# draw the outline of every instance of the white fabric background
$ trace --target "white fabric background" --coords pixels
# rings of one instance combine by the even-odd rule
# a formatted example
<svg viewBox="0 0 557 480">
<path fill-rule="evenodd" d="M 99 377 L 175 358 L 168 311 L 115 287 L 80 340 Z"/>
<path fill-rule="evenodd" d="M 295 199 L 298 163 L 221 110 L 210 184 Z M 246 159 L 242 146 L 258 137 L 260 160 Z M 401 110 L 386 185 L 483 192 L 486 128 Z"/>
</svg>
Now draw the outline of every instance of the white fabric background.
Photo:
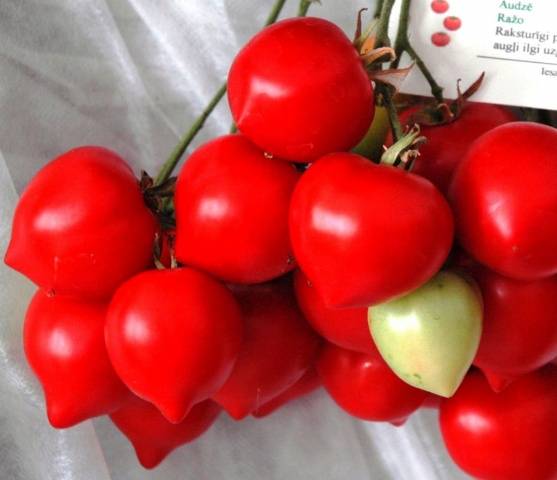
<svg viewBox="0 0 557 480">
<path fill-rule="evenodd" d="M 5 252 L 16 195 L 39 167 L 56 155 L 76 145 L 101 144 L 118 151 L 138 169 L 143 168 L 154 174 L 181 134 L 223 81 L 233 54 L 263 23 L 273 0 L 0 0 L 0 252 Z M 429 411 L 417 414 L 404 428 L 360 422 L 346 416 L 321 392 L 293 404 L 266 420 L 235 422 L 223 416 L 201 440 L 172 454 L 155 472 L 147 473 L 138 465 L 130 445 L 105 418 L 64 431 L 56 431 L 47 425 L 41 392 L 24 361 L 21 343 L 21 322 L 33 286 L 22 277 L 0 265 L 0 479 L 5 480 L 175 480 L 283 480 L 361 480 L 366 479 L 427 480 L 464 478 L 446 456 L 437 428 L 436 413 Z M 311 13 L 338 21 L 351 34 L 358 7 L 373 7 L 373 0 L 323 0 L 323 5 L 313 7 Z M 207 125 L 199 141 L 228 130 L 230 118 L 224 101 Z M 293 15 L 298 1 L 289 0 L 284 15 Z"/>
</svg>

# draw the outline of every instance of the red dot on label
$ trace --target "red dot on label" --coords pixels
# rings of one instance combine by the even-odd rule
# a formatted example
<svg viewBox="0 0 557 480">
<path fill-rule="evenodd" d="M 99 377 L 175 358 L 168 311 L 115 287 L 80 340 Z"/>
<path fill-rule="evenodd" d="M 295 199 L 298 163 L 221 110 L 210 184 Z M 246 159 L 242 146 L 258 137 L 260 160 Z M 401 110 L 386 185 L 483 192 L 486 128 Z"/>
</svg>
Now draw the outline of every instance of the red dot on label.
<svg viewBox="0 0 557 480">
<path fill-rule="evenodd" d="M 445 0 L 433 0 L 431 4 L 431 8 L 435 13 L 439 13 L 439 14 L 447 12 L 449 8 L 449 3 Z"/>
<path fill-rule="evenodd" d="M 454 16 L 450 16 L 446 18 L 445 17 L 443 24 L 446 29 L 451 31 L 455 31 L 459 29 L 461 27 L 462 23 L 460 18 Z"/>
<path fill-rule="evenodd" d="M 450 40 L 450 36 L 447 33 L 443 32 L 436 32 L 431 36 L 431 40 L 434 45 L 439 47 L 443 47 L 449 44 L 451 39 Z"/>
</svg>

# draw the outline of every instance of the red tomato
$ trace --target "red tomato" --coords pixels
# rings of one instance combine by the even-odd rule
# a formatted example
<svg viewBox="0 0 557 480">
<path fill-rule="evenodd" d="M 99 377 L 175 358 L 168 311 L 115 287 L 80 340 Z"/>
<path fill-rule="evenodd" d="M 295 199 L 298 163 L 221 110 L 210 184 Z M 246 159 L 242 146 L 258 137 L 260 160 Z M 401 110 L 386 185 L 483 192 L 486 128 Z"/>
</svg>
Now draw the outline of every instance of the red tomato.
<svg viewBox="0 0 557 480">
<path fill-rule="evenodd" d="M 24 274 L 41 287 L 54 293 L 101 298 L 109 297 L 121 282 L 151 265 L 156 226 L 155 218 L 144 204 L 138 181 L 128 165 L 114 153 L 101 147 L 80 147 L 65 153 L 48 164 L 33 178 L 24 191 L 16 208 L 11 241 L 5 259 L 8 265 Z"/>
<path fill-rule="evenodd" d="M 520 378 L 501 393 L 494 393 L 479 371 L 471 372 L 453 397 L 442 402 L 440 413 L 440 424 L 444 440 L 451 457 L 462 469 L 475 478 L 486 480 L 552 480 L 557 478 L 557 455 L 553 455 L 557 439 L 557 367 L 549 366 Z"/>
<path fill-rule="evenodd" d="M 495 128 L 479 138 L 473 145 L 455 173 L 451 187 L 451 196 L 461 245 L 479 262 L 504 275 L 521 280 L 533 280 L 557 274 L 557 184 L 557 129 L 536 123 L 515 122 Z"/>
<path fill-rule="evenodd" d="M 431 393 L 429 393 L 426 397 L 424 401 L 421 406 L 423 408 L 438 409 L 440 406 L 441 402 L 444 398 Z"/>
<path fill-rule="evenodd" d="M 350 351 L 330 344 L 323 349 L 316 366 L 324 386 L 336 403 L 351 415 L 365 420 L 394 422 L 400 425 L 410 415 L 420 407 L 428 394 L 424 391 L 412 387 L 401 380 L 395 375 L 377 352 L 369 354 Z"/>
<path fill-rule="evenodd" d="M 313 365 L 306 372 L 297 382 L 281 394 L 264 404 L 252 413 L 253 417 L 262 418 L 271 414 L 291 401 L 306 395 L 318 389 L 321 385 L 321 381 Z"/>
<path fill-rule="evenodd" d="M 129 388 L 138 396 L 156 405 L 164 416 L 173 423 L 181 422 L 194 404 L 207 399 L 222 387 L 232 370 L 241 346 L 243 325 L 239 307 L 228 289 L 206 275 L 188 268 L 174 270 L 148 271 L 140 274 L 127 281 L 116 292 L 109 306 L 105 332 L 106 343 L 109 355 L 116 371 Z"/>
<path fill-rule="evenodd" d="M 451 31 L 455 31 L 459 29 L 461 27 L 462 23 L 461 19 L 457 17 L 453 16 L 449 16 L 444 19 L 443 24 L 445 28 Z"/>
<path fill-rule="evenodd" d="M 103 335 L 107 304 L 90 302 L 59 296 L 49 296 L 39 289 L 32 300 L 26 314 L 24 330 L 24 346 L 27 359 L 42 385 L 46 399 L 47 412 L 50 423 L 56 428 L 66 428 L 90 418 L 110 413 L 121 407 L 132 395 L 117 376 L 108 358 Z"/>
<path fill-rule="evenodd" d="M 456 168 L 463 158 L 473 142 L 480 136 L 498 126 L 517 120 L 515 114 L 507 107 L 482 103 L 476 103 L 468 102 L 464 107 L 458 119 L 452 123 L 435 126 L 420 125 L 422 135 L 427 138 L 427 142 L 420 147 L 420 156 L 415 160 L 412 172 L 426 178 L 439 188 L 442 193 L 447 194 L 452 177 Z M 411 116 L 423 108 L 423 104 L 408 109 L 401 113 L 400 120 L 403 125 L 410 125 Z"/>
<path fill-rule="evenodd" d="M 449 3 L 445 0 L 433 0 L 431 3 L 431 7 L 434 12 L 437 13 L 446 13 L 449 8 Z"/>
<path fill-rule="evenodd" d="M 299 305 L 307 320 L 318 333 L 330 342 L 347 349 L 363 352 L 375 352 L 376 349 L 371 336 L 368 324 L 368 312 L 366 307 L 337 309 L 327 307 L 325 303 L 311 283 L 299 269 L 294 273 L 294 283 L 297 300 Z"/>
<path fill-rule="evenodd" d="M 230 70 L 228 81 L 228 97 L 231 110 L 238 128 L 263 150 L 286 159 L 303 162 L 314 160 L 328 153 L 348 150 L 356 145 L 366 133 L 374 115 L 373 89 L 367 73 L 356 49 L 340 28 L 328 21 L 316 18 L 295 18 L 281 21 L 261 31 L 239 52 Z"/>
<path fill-rule="evenodd" d="M 239 134 L 221 137 L 206 144 L 194 152 L 187 161 L 178 178 L 175 201 L 177 226 L 176 235 L 176 256 L 181 262 L 197 267 L 229 282 L 247 284 L 264 282 L 279 276 L 293 269 L 295 265 L 288 236 L 288 210 L 291 194 L 300 176 L 292 165 L 267 157 L 246 138 Z"/>
<path fill-rule="evenodd" d="M 282 393 L 298 381 L 308 369 L 316 356 L 319 345 L 319 339 L 308 326 L 297 306 L 290 284 L 282 281 L 273 283 L 249 287 L 236 287 L 234 291 L 241 307 L 245 323 L 245 333 L 243 346 L 231 375 L 223 386 L 212 398 L 218 403 L 236 420 L 242 419 Z"/>
<path fill-rule="evenodd" d="M 446 46 L 450 43 L 451 39 L 450 35 L 444 32 L 435 32 L 435 33 L 431 35 L 431 39 L 432 43 L 433 44 L 438 47 L 442 47 Z"/>
<path fill-rule="evenodd" d="M 484 320 L 481 340 L 474 364 L 482 369 L 490 379 L 490 374 L 499 377 L 513 378 L 536 369 L 548 363 L 557 356 L 557 277 L 528 282 L 512 280 L 485 269 L 475 269 L 473 275 L 481 289 L 484 302 Z"/>
<path fill-rule="evenodd" d="M 209 429 L 219 415 L 221 409 L 218 405 L 209 400 L 196 404 L 182 422 L 175 424 L 168 422 L 152 404 L 135 397 L 132 401 L 109 417 L 116 426 L 132 443 L 139 461 L 143 467 L 150 469 L 156 467 L 171 452 L 180 446 L 195 440 Z"/>
<path fill-rule="evenodd" d="M 453 221 L 450 209 L 444 198 L 430 182 L 418 176 L 390 166 L 375 164 L 355 154 L 342 153 L 326 156 L 310 167 L 298 184 L 292 198 L 290 213 L 290 228 L 291 240 L 298 263 L 329 307 L 363 307 L 382 302 L 417 288 L 437 272 L 446 258 L 451 246 L 453 233 Z"/>
</svg>

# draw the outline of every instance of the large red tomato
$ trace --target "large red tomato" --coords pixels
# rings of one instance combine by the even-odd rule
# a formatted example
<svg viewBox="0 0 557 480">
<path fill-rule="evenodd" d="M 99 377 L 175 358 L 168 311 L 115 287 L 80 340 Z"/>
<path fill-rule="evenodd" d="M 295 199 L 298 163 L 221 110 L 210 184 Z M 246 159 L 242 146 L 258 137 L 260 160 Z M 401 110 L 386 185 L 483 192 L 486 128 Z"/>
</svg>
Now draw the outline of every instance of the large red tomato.
<svg viewBox="0 0 557 480">
<path fill-rule="evenodd" d="M 136 397 L 116 412 L 110 415 L 111 420 L 128 439 L 132 443 L 139 461 L 143 467 L 150 469 L 155 467 L 171 452 L 180 446 L 195 440 L 209 429 L 219 415 L 221 409 L 218 405 L 209 400 L 196 404 L 182 422 L 175 424 L 168 422 L 152 404 L 151 404 Z"/>
<path fill-rule="evenodd" d="M 553 480 L 557 478 L 557 455 L 553 455 L 557 439 L 557 367 L 549 366 L 520 378 L 501 393 L 494 393 L 481 373 L 477 371 L 471 372 L 453 397 L 442 402 L 440 412 L 440 424 L 445 444 L 454 461 L 464 470 L 475 478 L 483 480 Z"/>
<path fill-rule="evenodd" d="M 355 154 L 342 153 L 328 155 L 311 166 L 299 182 L 293 194 L 290 211 L 290 233 L 295 256 L 300 266 L 329 307 L 363 307 L 385 301 L 395 296 L 404 294 L 420 286 L 437 272 L 446 258 L 451 246 L 453 234 L 453 220 L 449 206 L 441 194 L 428 180 L 391 166 L 375 164 Z"/>
<path fill-rule="evenodd" d="M 372 352 L 376 351 L 368 326 L 368 311 L 367 307 L 337 309 L 327 307 L 325 303 L 312 284 L 305 276 L 301 270 L 297 270 L 294 275 L 294 281 L 295 291 L 298 303 L 307 320 L 318 333 L 330 342 L 347 349 L 363 352 Z"/>
<path fill-rule="evenodd" d="M 350 351 L 330 344 L 323 349 L 317 364 L 317 370 L 326 389 L 337 404 L 343 409 L 352 415 L 365 420 L 393 422 L 399 424 L 421 406 L 428 393 L 410 386 L 398 378 L 384 361 L 378 352 L 368 354 Z"/>
<path fill-rule="evenodd" d="M 46 399 L 47 413 L 50 423 L 57 428 L 66 428 L 90 418 L 110 413 L 121 407 L 132 395 L 117 376 L 109 360 L 104 341 L 104 328 L 107 305 L 102 303 L 95 303 L 59 296 L 49 296 L 39 289 L 32 300 L 26 314 L 24 330 L 24 346 L 27 359 L 42 385 Z"/>
<path fill-rule="evenodd" d="M 317 354 L 319 339 L 309 327 L 298 308 L 289 282 L 281 281 L 269 284 L 247 287 L 236 287 L 234 290 L 244 315 L 245 329 L 244 342 L 233 371 L 224 385 L 212 398 L 224 408 L 233 418 L 240 420 L 282 393 L 298 381 L 310 367 Z"/>
<path fill-rule="evenodd" d="M 455 173 L 451 187 L 451 195 L 460 241 L 463 247 L 481 263 L 504 275 L 521 280 L 533 280 L 557 274 L 557 184 L 557 129 L 536 123 L 516 122 L 495 128 L 479 138 L 473 145 Z"/>
<path fill-rule="evenodd" d="M 241 346 L 243 325 L 239 307 L 229 290 L 208 276 L 189 268 L 172 270 L 148 271 L 140 274 L 127 281 L 116 292 L 109 306 L 105 334 L 108 353 L 116 371 L 129 388 L 138 396 L 155 404 L 166 418 L 173 423 L 181 422 L 193 405 L 208 398 L 220 389 L 230 374 Z"/>
<path fill-rule="evenodd" d="M 239 52 L 231 68 L 228 79 L 228 99 L 233 116 L 239 130 L 265 151 L 286 159 L 303 162 L 314 160 L 328 153 L 348 150 L 356 145 L 366 133 L 374 115 L 373 89 L 367 73 L 356 49 L 340 28 L 328 21 L 316 18 L 296 18 L 281 21 L 261 31 Z"/>
<path fill-rule="evenodd" d="M 179 175 L 175 199 L 177 228 L 176 235 L 176 253 L 178 260 L 206 271 L 229 282 L 247 284 L 264 282 L 279 276 L 293 269 L 295 265 L 288 236 L 288 209 L 291 195 L 300 176 L 292 165 L 267 156 L 242 135 L 229 135 L 214 140 L 201 147 L 190 156 Z"/>
<path fill-rule="evenodd" d="M 260 418 L 266 417 L 291 401 L 306 395 L 318 389 L 321 385 L 321 381 L 314 367 L 312 365 L 306 372 L 297 382 L 281 394 L 264 404 L 252 413 L 253 417 Z"/>
<path fill-rule="evenodd" d="M 506 383 L 504 381 L 539 368 L 557 357 L 557 277 L 553 277 L 529 282 L 518 281 L 507 278 L 485 269 L 473 269 L 473 275 L 481 289 L 484 303 L 484 320 L 481 340 L 474 364 L 482 369 L 489 379 L 496 383 L 503 381 L 501 385 L 491 385 L 498 389 Z"/>
<path fill-rule="evenodd" d="M 470 102 L 465 105 L 456 121 L 446 124 L 435 126 L 420 125 L 422 135 L 427 138 L 427 142 L 420 147 L 420 156 L 415 160 L 412 172 L 428 179 L 445 194 L 447 194 L 452 176 L 457 166 L 464 157 L 470 146 L 478 137 L 497 126 L 517 120 L 516 115 L 507 107 L 489 104 Z M 402 112 L 400 119 L 403 125 L 407 124 L 413 115 L 424 106 L 418 105 Z"/>
<path fill-rule="evenodd" d="M 108 297 L 123 281 L 149 266 L 151 262 L 156 229 L 156 220 L 144 203 L 138 182 L 129 166 L 115 153 L 100 147 L 80 147 L 65 153 L 48 164 L 33 178 L 24 191 L 16 208 L 11 241 L 5 259 L 7 264 L 24 274 L 41 287 L 53 293 L 94 297 Z"/>
</svg>

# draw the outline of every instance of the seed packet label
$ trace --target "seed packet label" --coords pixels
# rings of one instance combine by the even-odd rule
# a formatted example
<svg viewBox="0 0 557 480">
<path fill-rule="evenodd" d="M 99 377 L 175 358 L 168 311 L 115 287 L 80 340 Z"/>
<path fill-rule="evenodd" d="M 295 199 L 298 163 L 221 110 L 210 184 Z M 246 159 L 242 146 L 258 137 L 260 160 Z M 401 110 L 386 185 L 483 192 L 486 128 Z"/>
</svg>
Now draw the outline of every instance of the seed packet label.
<svg viewBox="0 0 557 480">
<path fill-rule="evenodd" d="M 457 80 L 462 79 L 461 86 L 465 89 L 485 71 L 486 76 L 481 88 L 474 96 L 472 100 L 491 103 L 557 110 L 557 0 L 413 0 L 409 33 L 411 43 L 422 58 L 439 84 L 444 87 L 444 97 L 455 98 Z M 429 86 L 416 65 L 402 85 L 401 92 L 422 95 L 431 95 Z M 400 65 L 407 66 L 413 62 L 405 53 Z M 399 0 L 393 16 L 393 26 L 398 16 Z"/>
</svg>

